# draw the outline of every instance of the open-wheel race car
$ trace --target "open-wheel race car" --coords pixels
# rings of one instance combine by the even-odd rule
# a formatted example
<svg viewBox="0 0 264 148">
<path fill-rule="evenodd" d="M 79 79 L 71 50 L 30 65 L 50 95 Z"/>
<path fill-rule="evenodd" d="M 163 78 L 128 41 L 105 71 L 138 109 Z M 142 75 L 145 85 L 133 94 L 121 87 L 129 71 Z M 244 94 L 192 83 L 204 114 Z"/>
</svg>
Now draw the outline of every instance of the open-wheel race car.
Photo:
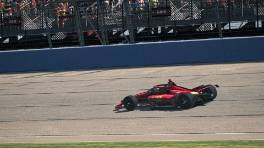
<svg viewBox="0 0 264 148">
<path fill-rule="evenodd" d="M 174 82 L 169 79 L 167 84 L 159 84 L 144 92 L 139 93 L 135 95 L 126 96 L 120 103 L 116 105 L 114 111 L 119 111 L 123 109 L 125 109 L 128 111 L 132 111 L 134 110 L 138 107 L 150 107 L 154 108 L 156 107 L 182 109 L 188 109 L 193 107 L 197 105 L 200 105 L 213 100 L 217 97 L 217 92 L 216 87 L 220 87 L 217 85 L 201 85 L 197 87 L 190 89 L 180 86 L 176 85 Z"/>
</svg>

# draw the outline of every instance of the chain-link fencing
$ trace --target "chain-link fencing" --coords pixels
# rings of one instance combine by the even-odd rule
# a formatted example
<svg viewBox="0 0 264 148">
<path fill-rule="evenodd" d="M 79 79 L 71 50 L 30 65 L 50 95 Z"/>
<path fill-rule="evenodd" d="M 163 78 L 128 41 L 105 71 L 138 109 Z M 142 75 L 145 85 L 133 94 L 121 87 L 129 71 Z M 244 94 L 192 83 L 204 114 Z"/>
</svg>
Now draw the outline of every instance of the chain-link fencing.
<svg viewBox="0 0 264 148">
<path fill-rule="evenodd" d="M 14 1 L 0 0 L 0 38 L 3 39 L 14 36 L 20 36 L 41 35 L 49 41 L 50 46 L 52 46 L 52 42 L 66 39 L 70 34 L 74 34 L 79 38 L 78 42 L 82 45 L 86 44 L 91 40 L 98 40 L 102 44 L 108 44 L 109 42 L 134 42 L 138 36 L 165 35 L 177 35 L 183 27 L 190 28 L 195 32 L 208 32 L 212 31 L 220 33 L 232 30 L 237 30 L 243 28 L 247 28 L 256 29 L 263 28 L 262 24 L 264 16 L 264 0 L 18 0 Z"/>
</svg>

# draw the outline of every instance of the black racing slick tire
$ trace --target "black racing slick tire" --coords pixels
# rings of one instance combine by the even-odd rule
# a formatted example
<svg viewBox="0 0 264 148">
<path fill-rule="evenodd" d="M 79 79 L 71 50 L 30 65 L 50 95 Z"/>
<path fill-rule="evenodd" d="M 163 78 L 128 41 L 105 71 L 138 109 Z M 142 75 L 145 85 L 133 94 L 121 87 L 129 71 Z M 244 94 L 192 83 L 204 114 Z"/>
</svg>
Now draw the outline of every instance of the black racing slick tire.
<svg viewBox="0 0 264 148">
<path fill-rule="evenodd" d="M 181 94 L 180 97 L 179 95 L 177 99 L 176 97 L 176 106 L 181 108 L 184 109 L 188 109 L 194 107 L 195 103 L 193 96 L 190 94 Z"/>
<path fill-rule="evenodd" d="M 205 100 L 206 101 L 211 101 L 215 99 L 217 95 L 217 91 L 215 86 L 211 85 L 206 85 L 204 90 L 203 91 L 203 97 Z"/>
<path fill-rule="evenodd" d="M 124 108 L 129 111 L 133 111 L 137 105 L 137 102 L 135 97 L 133 96 L 128 96 L 124 98 L 123 101 Z"/>
</svg>

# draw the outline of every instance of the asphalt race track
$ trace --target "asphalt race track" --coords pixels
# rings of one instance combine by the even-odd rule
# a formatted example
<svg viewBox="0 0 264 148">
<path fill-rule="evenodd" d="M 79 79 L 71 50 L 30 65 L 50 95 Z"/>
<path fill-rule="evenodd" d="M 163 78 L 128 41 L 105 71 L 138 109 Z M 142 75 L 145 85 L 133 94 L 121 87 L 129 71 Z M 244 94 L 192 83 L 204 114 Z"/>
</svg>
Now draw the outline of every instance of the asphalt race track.
<svg viewBox="0 0 264 148">
<path fill-rule="evenodd" d="M 242 63 L 238 64 L 228 64 L 162 67 L 103 70 L 60 72 L 9 74 L 0 74 L 0 143 L 16 143 L 27 142 L 25 143 L 66 142 L 97 141 L 139 141 L 172 140 L 237 140 L 264 139 L 264 63 Z M 216 100 L 205 105 L 186 110 L 140 110 L 116 113 L 112 111 L 115 104 L 119 102 L 124 96 L 142 91 L 156 84 L 167 82 L 168 77 L 175 80 L 177 84 L 189 87 L 194 87 L 201 84 L 218 84 L 220 86 Z"/>
</svg>

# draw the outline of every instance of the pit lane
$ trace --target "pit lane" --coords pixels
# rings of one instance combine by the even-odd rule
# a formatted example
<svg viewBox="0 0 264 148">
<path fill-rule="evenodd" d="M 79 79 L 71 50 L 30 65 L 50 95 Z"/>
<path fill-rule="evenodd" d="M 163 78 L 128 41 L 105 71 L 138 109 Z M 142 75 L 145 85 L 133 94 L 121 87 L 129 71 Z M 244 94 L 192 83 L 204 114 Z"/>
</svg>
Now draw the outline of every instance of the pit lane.
<svg viewBox="0 0 264 148">
<path fill-rule="evenodd" d="M 0 74 L 0 143 L 33 142 L 70 142 L 93 141 L 139 141 L 162 140 L 237 140 L 264 139 L 264 63 L 259 62 L 257 63 L 223 64 L 207 65 L 179 66 L 102 70 L 59 72 L 25 73 L 17 74 Z M 168 78 L 172 79 L 179 85 L 191 88 L 201 84 L 219 84 L 217 99 L 202 106 L 198 106 L 187 110 L 138 110 L 130 112 L 126 112 L 116 113 L 112 111 L 115 104 L 119 102 L 124 96 L 137 93 L 149 88 L 153 85 L 167 82 Z"/>
</svg>

